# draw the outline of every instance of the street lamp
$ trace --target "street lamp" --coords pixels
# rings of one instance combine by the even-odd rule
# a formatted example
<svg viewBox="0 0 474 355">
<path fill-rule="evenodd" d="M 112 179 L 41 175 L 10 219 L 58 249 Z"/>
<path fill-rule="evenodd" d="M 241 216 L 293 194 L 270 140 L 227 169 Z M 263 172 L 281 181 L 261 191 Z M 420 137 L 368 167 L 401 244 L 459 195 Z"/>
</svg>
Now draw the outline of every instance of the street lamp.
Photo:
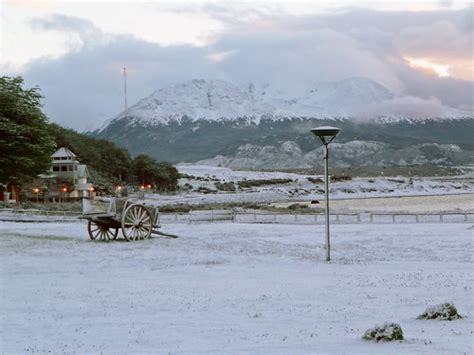
<svg viewBox="0 0 474 355">
<path fill-rule="evenodd" d="M 35 187 L 34 189 L 33 187 L 33 191 L 36 195 L 36 201 L 38 204 L 39 200 L 38 202 L 38 197 L 40 190 L 40 189 Z"/>
<path fill-rule="evenodd" d="M 326 261 L 330 261 L 330 243 L 329 220 L 329 187 L 328 164 L 328 145 L 333 141 L 336 136 L 340 131 L 340 128 L 332 127 L 328 126 L 316 127 L 318 128 L 311 129 L 311 132 L 316 136 L 320 138 L 324 146 L 324 155 L 325 187 L 325 192 L 326 206 L 325 210 L 326 224 Z"/>
</svg>

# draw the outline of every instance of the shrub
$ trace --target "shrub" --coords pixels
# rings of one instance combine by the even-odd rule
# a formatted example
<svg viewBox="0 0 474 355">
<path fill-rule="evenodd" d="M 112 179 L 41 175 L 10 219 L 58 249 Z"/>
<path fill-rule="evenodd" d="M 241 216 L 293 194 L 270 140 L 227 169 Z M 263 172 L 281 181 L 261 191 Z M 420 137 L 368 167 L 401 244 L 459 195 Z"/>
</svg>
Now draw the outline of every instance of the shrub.
<svg viewBox="0 0 474 355">
<path fill-rule="evenodd" d="M 335 182 L 342 181 L 351 181 L 352 179 L 352 177 L 351 176 L 341 175 L 332 175 L 331 177 L 331 181 Z"/>
<path fill-rule="evenodd" d="M 216 182 L 215 185 L 216 188 L 221 191 L 226 191 L 235 192 L 236 190 L 236 188 L 234 182 L 223 182 L 225 183 Z"/>
<path fill-rule="evenodd" d="M 182 187 L 183 190 L 192 190 L 193 186 L 191 184 L 187 183 L 185 183 Z"/>
<path fill-rule="evenodd" d="M 244 188 L 249 188 L 255 186 L 255 187 L 267 185 L 286 184 L 294 181 L 291 179 L 261 179 L 259 180 L 247 180 L 239 181 L 238 183 L 239 187 Z"/>
<path fill-rule="evenodd" d="M 295 203 L 288 206 L 289 211 L 290 210 L 297 210 L 302 209 L 306 209 L 309 207 L 307 206 L 308 205 Z"/>
<path fill-rule="evenodd" d="M 212 193 L 216 193 L 216 191 L 214 190 L 208 189 L 210 188 L 199 186 L 201 187 L 198 187 L 196 191 L 200 193 L 207 194 Z"/>
<path fill-rule="evenodd" d="M 309 177 L 307 177 L 307 179 L 309 182 L 317 184 L 318 183 L 322 183 L 324 182 L 323 179 L 319 178 Z"/>
<path fill-rule="evenodd" d="M 365 340 L 373 341 L 377 342 L 382 341 L 394 341 L 403 340 L 403 333 L 401 328 L 399 324 L 393 323 L 385 323 L 385 324 L 377 326 L 373 328 L 367 330 L 364 334 L 362 338 Z"/>
<path fill-rule="evenodd" d="M 422 314 L 417 317 L 417 319 L 432 319 L 445 320 L 449 320 L 449 321 L 462 318 L 459 314 L 454 304 L 450 303 L 444 303 L 431 307 L 427 308 Z"/>
<path fill-rule="evenodd" d="M 186 204 L 179 204 L 175 205 L 167 205 L 161 206 L 159 207 L 159 211 L 163 213 L 187 213 L 192 209 L 190 205 Z"/>
</svg>

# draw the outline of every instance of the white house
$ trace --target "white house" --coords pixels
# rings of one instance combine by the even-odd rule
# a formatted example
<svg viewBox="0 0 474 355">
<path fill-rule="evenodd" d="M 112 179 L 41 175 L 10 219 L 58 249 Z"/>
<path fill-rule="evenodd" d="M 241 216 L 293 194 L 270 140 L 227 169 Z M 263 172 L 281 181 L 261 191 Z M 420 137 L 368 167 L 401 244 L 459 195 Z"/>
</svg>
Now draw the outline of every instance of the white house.
<svg viewBox="0 0 474 355">
<path fill-rule="evenodd" d="M 51 173 L 57 177 L 59 181 L 66 181 L 71 183 L 71 189 L 67 191 L 67 197 L 69 198 L 92 197 L 93 191 L 93 185 L 87 181 L 90 175 L 86 164 L 82 164 L 77 160 L 77 156 L 72 151 L 62 146 L 51 155 L 52 162 Z"/>
</svg>

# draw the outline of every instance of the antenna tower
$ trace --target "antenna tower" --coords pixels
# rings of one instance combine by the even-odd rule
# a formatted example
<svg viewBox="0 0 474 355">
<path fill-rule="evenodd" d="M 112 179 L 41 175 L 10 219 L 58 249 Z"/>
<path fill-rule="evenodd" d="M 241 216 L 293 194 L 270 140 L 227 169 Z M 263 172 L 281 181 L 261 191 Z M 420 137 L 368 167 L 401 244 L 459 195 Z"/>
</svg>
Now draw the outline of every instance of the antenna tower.
<svg viewBox="0 0 474 355">
<path fill-rule="evenodd" d="M 127 70 L 125 66 L 123 68 L 124 88 L 124 107 L 125 105 L 124 116 L 126 122 L 128 115 L 128 111 L 127 92 Z M 125 137 L 125 147 L 128 151 L 129 149 L 128 134 L 126 133 L 124 139 Z"/>
</svg>

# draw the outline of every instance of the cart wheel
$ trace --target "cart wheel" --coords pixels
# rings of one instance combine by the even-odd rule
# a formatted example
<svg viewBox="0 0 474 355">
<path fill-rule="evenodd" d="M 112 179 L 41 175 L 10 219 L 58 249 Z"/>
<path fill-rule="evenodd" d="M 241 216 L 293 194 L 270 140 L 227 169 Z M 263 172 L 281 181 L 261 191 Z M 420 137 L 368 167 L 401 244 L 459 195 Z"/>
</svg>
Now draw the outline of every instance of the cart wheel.
<svg viewBox="0 0 474 355">
<path fill-rule="evenodd" d="M 153 226 L 152 221 L 151 214 L 149 210 L 144 206 L 135 204 L 130 206 L 124 211 L 122 219 L 122 232 L 124 237 L 127 241 L 148 239 L 151 234 Z"/>
<path fill-rule="evenodd" d="M 117 237 L 118 233 L 118 229 L 116 228 L 111 228 L 105 225 L 96 223 L 96 222 L 90 220 L 88 223 L 88 230 L 89 236 L 91 240 L 97 240 L 106 241 L 115 240 Z"/>
</svg>

